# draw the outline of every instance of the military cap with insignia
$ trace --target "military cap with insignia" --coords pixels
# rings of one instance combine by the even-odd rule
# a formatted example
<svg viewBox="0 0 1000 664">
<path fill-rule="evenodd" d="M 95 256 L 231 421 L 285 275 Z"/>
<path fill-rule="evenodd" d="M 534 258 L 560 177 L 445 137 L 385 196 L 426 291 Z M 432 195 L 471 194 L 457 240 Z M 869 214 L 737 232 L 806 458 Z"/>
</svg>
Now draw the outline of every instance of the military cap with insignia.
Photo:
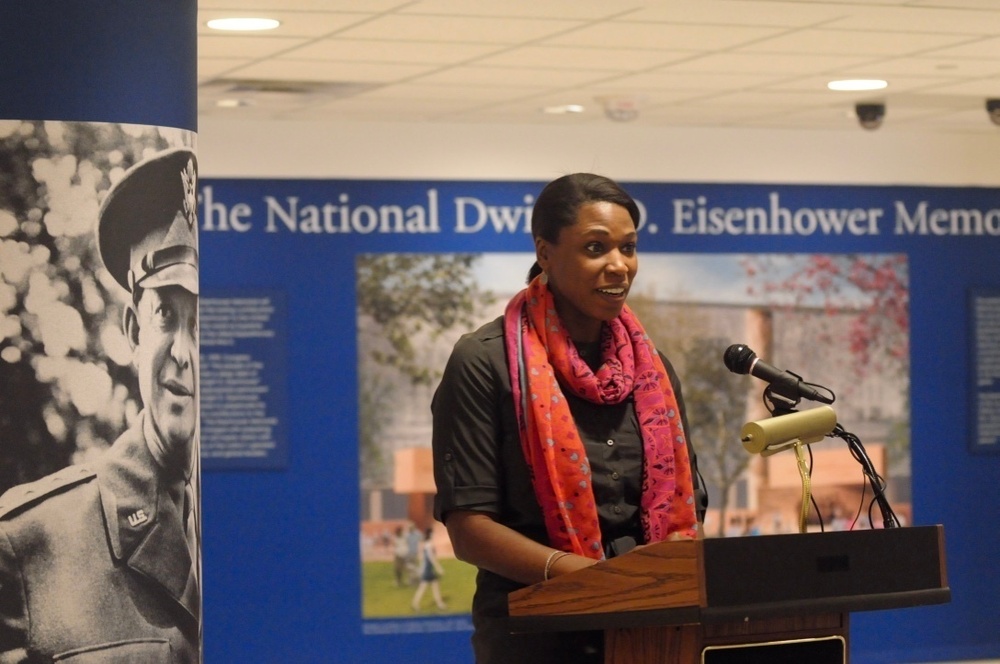
<svg viewBox="0 0 1000 664">
<path fill-rule="evenodd" d="M 110 190 L 101 206 L 97 233 L 99 250 L 105 266 L 117 282 L 136 297 L 137 288 L 155 288 L 175 284 L 198 295 L 197 208 L 197 166 L 195 154 L 184 147 L 161 152 L 132 166 Z"/>
</svg>

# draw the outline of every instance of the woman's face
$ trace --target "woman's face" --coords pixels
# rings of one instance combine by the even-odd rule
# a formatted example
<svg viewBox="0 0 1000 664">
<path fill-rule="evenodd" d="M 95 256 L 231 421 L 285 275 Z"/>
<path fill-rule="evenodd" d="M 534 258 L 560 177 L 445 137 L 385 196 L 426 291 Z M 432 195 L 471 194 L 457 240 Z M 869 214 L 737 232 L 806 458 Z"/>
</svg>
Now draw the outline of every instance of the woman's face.
<svg viewBox="0 0 1000 664">
<path fill-rule="evenodd" d="M 638 269 L 636 245 L 637 235 L 634 224 L 626 208 L 610 202 L 585 203 L 579 208 L 575 223 L 562 229 L 555 244 L 539 237 L 535 239 L 537 261 L 548 276 L 548 287 L 552 292 L 560 318 L 574 341 L 590 342 L 599 340 L 602 323 L 611 320 L 620 314 Z"/>
</svg>

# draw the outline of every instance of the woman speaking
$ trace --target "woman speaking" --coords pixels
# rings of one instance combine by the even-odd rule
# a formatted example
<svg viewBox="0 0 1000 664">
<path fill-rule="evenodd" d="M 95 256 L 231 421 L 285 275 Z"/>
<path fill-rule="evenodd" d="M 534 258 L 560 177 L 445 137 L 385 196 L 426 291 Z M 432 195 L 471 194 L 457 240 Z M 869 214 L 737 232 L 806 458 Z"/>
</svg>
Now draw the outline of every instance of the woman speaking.
<svg viewBox="0 0 1000 664">
<path fill-rule="evenodd" d="M 457 557 L 479 568 L 473 607 L 473 646 L 478 664 L 581 662 L 603 662 L 602 632 L 510 633 L 507 627 L 507 594 L 524 586 L 578 570 L 642 544 L 696 536 L 703 492 L 695 489 L 695 459 L 686 437 L 681 387 L 671 364 L 659 353 L 625 302 L 638 270 L 638 205 L 618 184 L 602 176 L 580 173 L 553 180 L 537 197 L 531 221 L 536 258 L 525 288 L 510 301 L 503 316 L 462 337 L 456 344 L 432 403 L 436 517 L 445 524 Z"/>
</svg>

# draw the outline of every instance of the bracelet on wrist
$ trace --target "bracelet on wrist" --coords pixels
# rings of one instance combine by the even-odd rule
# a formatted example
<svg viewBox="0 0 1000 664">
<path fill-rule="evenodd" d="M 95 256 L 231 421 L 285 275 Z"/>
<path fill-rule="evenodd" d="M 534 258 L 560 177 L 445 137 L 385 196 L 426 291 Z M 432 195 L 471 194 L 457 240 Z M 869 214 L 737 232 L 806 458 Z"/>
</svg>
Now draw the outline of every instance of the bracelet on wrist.
<svg viewBox="0 0 1000 664">
<path fill-rule="evenodd" d="M 550 573 L 555 562 L 562 557 L 570 555 L 568 552 L 558 550 L 554 550 L 549 554 L 544 567 L 543 580 L 548 581 L 550 578 Z"/>
</svg>

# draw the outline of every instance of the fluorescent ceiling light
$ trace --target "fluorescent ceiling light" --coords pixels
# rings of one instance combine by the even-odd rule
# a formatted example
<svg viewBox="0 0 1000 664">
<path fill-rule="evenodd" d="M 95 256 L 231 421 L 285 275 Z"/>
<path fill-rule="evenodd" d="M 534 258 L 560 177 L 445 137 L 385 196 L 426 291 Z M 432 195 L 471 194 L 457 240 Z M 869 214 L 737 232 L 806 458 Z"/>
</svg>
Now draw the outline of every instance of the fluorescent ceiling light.
<svg viewBox="0 0 1000 664">
<path fill-rule="evenodd" d="M 838 80 L 829 82 L 827 86 L 830 90 L 841 91 L 863 91 L 878 90 L 886 88 L 888 84 L 885 80 L 877 79 L 851 79 L 847 80 Z"/>
<path fill-rule="evenodd" d="M 206 25 L 211 29 L 233 31 L 255 31 L 268 30 L 276 28 L 280 25 L 280 22 L 274 19 L 245 17 L 247 18 L 229 18 L 215 19 L 208 21 Z"/>
</svg>

